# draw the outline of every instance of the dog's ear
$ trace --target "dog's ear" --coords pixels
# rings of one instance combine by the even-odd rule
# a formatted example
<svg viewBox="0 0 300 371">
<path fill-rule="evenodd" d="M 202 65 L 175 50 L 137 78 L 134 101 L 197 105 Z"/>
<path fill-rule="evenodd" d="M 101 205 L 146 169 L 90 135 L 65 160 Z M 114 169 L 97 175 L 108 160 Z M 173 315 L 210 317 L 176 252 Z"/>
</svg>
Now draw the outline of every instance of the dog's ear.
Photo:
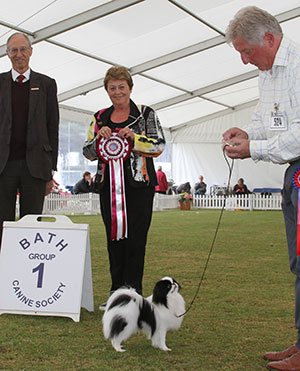
<svg viewBox="0 0 300 371">
<path fill-rule="evenodd" d="M 156 284 L 153 291 L 153 295 L 152 299 L 153 303 L 157 304 L 161 304 L 166 306 L 167 308 L 167 296 L 172 287 L 172 283 L 168 280 L 161 280 L 156 283 Z"/>
</svg>

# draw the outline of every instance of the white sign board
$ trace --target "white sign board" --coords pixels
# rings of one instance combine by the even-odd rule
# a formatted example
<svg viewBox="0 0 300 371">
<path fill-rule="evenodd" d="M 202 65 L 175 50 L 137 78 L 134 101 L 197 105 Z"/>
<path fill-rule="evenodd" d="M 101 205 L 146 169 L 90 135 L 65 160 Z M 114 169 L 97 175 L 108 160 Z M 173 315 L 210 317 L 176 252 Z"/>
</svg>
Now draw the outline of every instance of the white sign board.
<svg viewBox="0 0 300 371">
<path fill-rule="evenodd" d="M 90 311 L 94 311 L 91 264 L 89 237 L 89 226 L 85 224 L 76 224 L 64 215 L 28 215 L 16 222 L 4 222 L 1 252 L 0 257 L 0 314 L 5 313 L 60 316 L 71 317 L 74 321 L 78 322 L 80 318 L 80 310 L 82 306 Z M 41 218 L 49 218 L 55 222 L 37 220 Z"/>
</svg>

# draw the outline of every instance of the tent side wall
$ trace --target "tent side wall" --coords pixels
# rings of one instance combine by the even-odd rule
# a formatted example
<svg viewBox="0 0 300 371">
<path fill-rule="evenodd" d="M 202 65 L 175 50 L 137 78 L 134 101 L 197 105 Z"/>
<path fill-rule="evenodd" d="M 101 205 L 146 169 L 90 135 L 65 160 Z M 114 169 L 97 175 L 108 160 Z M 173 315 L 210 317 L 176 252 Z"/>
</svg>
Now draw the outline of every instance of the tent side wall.
<svg viewBox="0 0 300 371">
<path fill-rule="evenodd" d="M 208 186 L 208 192 L 211 185 L 218 185 L 222 186 L 228 183 L 229 169 L 224 157 L 222 149 L 222 135 L 225 130 L 231 127 L 237 126 L 242 128 L 246 123 L 250 121 L 254 109 L 254 105 L 244 109 L 226 114 L 201 123 L 180 128 L 172 132 L 172 167 L 173 177 L 176 184 L 180 184 L 189 181 L 192 187 L 198 181 L 198 177 L 202 174 Z M 236 183 L 238 178 L 242 177 L 251 191 L 254 188 L 282 188 L 284 172 L 287 166 L 263 162 L 254 163 L 250 158 L 243 160 L 236 160 L 234 163 L 231 181 L 232 186 Z"/>
</svg>

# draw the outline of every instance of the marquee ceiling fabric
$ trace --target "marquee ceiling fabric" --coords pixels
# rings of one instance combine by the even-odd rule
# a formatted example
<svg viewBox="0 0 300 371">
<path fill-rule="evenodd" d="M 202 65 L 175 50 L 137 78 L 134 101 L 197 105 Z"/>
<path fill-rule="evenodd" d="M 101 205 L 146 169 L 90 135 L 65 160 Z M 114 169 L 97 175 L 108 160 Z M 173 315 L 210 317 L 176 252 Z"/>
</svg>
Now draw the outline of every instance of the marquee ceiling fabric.
<svg viewBox="0 0 300 371">
<path fill-rule="evenodd" d="M 19 31 L 27 33 L 33 40 L 32 69 L 55 78 L 58 85 L 58 97 L 61 106 L 92 112 L 111 104 L 103 87 L 103 80 L 106 70 L 113 65 L 125 65 L 131 72 L 135 83 L 132 97 L 136 102 L 150 105 L 157 110 L 163 127 L 175 129 L 191 123 L 200 122 L 207 116 L 235 110 L 236 107 L 245 107 L 258 99 L 257 80 L 258 70 L 250 65 L 243 65 L 237 52 L 224 42 L 224 32 L 229 22 L 237 11 L 244 6 L 255 5 L 266 10 L 277 17 L 281 23 L 284 33 L 300 43 L 300 8 L 298 0 L 275 1 L 271 0 L 254 0 L 250 2 L 242 0 L 212 0 L 208 1 L 190 0 L 116 0 L 112 1 L 82 0 L 15 0 L 2 2 L 0 19 L 0 71 L 10 70 L 10 62 L 6 55 L 6 40 L 14 32 Z"/>
</svg>

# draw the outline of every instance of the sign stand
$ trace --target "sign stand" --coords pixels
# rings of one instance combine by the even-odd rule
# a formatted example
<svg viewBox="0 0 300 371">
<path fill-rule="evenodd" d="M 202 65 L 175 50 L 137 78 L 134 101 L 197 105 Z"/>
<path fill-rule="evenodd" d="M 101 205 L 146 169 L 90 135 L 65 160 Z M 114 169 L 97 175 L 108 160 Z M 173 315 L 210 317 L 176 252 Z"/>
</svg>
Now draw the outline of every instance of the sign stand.
<svg viewBox="0 0 300 371">
<path fill-rule="evenodd" d="M 80 310 L 82 306 L 89 311 L 94 311 L 91 262 L 89 234 L 89 224 L 75 224 L 67 217 L 63 215 L 28 215 L 16 222 L 4 222 L 3 227 L 2 245 L 0 256 L 0 314 L 9 313 L 31 315 L 63 316 L 72 318 L 77 323 L 80 319 Z M 41 218 L 55 221 L 39 221 Z"/>
</svg>

